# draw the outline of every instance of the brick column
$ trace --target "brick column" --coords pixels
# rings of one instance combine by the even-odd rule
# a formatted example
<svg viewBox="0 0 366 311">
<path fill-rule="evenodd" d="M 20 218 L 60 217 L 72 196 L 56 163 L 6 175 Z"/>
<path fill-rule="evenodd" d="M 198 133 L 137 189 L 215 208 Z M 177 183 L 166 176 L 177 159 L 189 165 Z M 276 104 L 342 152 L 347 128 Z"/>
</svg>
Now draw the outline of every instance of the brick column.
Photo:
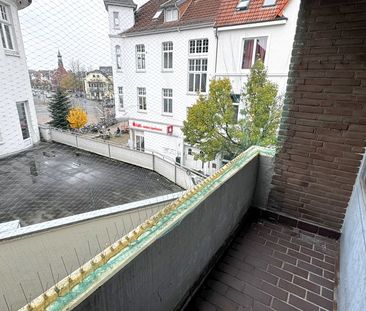
<svg viewBox="0 0 366 311">
<path fill-rule="evenodd" d="M 281 149 L 277 155 L 268 208 L 307 222 L 337 230 L 341 228 L 342 223 L 364 150 L 366 135 L 366 1 L 356 0 L 302 0 L 293 50 L 287 89 L 287 96 L 279 136 Z"/>
</svg>

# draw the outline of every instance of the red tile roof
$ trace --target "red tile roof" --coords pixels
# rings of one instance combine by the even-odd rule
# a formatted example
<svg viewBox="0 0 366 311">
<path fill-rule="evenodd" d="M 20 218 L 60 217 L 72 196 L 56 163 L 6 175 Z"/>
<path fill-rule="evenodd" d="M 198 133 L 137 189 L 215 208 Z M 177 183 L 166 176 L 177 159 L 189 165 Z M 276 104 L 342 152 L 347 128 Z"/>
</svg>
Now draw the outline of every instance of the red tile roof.
<svg viewBox="0 0 366 311">
<path fill-rule="evenodd" d="M 159 10 L 161 5 L 167 2 L 167 0 L 150 0 L 136 12 L 135 21 L 135 25 L 124 33 L 132 33 L 144 31 L 150 31 L 164 29 L 195 24 L 214 23 L 219 9 L 219 4 L 221 0 L 187 0 L 180 6 L 180 18 L 178 21 L 170 22 L 164 22 L 164 13 L 160 14 L 159 18 L 153 19 L 154 14 Z"/>
<path fill-rule="evenodd" d="M 220 27 L 225 26 L 267 21 L 271 21 L 276 19 L 282 17 L 283 11 L 286 6 L 290 0 L 277 0 L 276 5 L 274 6 L 263 7 L 264 0 L 251 0 L 247 9 L 240 11 L 236 9 L 239 1 L 237 0 L 221 0 L 220 8 L 219 13 L 216 19 L 216 26 Z"/>
<path fill-rule="evenodd" d="M 270 21 L 281 17 L 284 9 L 290 0 L 277 0 L 276 6 L 263 7 L 263 0 L 251 0 L 247 10 L 239 11 L 236 8 L 239 0 L 190 0 L 180 1 L 180 20 L 172 22 L 164 22 L 164 15 L 163 11 L 157 19 L 153 19 L 154 15 L 161 9 L 161 5 L 172 1 L 162 0 L 150 0 L 138 9 L 135 16 L 135 25 L 124 33 L 133 33 L 147 31 L 162 30 L 186 25 L 212 23 L 219 27 L 224 26 L 243 24 L 257 22 Z"/>
</svg>

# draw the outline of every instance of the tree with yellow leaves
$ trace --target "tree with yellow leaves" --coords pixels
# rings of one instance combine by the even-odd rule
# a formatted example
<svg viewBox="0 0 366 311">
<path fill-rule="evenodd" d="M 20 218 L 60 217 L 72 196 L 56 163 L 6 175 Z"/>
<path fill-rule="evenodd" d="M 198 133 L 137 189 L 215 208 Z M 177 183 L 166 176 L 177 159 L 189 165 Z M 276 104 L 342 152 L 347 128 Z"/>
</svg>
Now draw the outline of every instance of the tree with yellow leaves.
<svg viewBox="0 0 366 311">
<path fill-rule="evenodd" d="M 68 121 L 71 128 L 75 129 L 79 129 L 85 126 L 87 122 L 88 118 L 87 117 L 87 113 L 83 109 L 79 107 L 75 107 L 75 108 L 70 109 L 68 113 L 67 120 Z"/>
</svg>

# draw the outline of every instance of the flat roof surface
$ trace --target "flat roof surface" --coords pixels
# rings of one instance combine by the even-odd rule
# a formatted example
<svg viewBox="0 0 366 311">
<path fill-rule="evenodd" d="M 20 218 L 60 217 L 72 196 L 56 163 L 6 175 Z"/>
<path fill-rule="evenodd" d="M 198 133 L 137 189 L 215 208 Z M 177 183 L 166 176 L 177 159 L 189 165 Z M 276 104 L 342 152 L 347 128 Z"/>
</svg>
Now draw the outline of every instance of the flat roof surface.
<svg viewBox="0 0 366 311">
<path fill-rule="evenodd" d="M 183 189 L 164 177 L 152 171 L 60 144 L 54 143 L 41 143 L 41 144 L 17 155 L 0 159 L 0 223 L 16 220 L 20 220 L 22 226 L 33 224 L 113 206 L 181 191 Z"/>
</svg>

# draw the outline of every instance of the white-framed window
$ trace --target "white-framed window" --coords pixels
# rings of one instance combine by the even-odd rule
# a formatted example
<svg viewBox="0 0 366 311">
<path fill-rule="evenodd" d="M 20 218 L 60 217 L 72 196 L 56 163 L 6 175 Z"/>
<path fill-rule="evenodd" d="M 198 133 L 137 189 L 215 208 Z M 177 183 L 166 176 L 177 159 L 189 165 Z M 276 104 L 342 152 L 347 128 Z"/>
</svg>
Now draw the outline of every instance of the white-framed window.
<svg viewBox="0 0 366 311">
<path fill-rule="evenodd" d="M 169 41 L 170 42 L 164 42 L 162 43 L 163 63 L 163 70 L 165 71 L 169 71 L 173 69 L 173 42 Z"/>
<path fill-rule="evenodd" d="M 123 87 L 118 87 L 118 92 L 119 104 L 119 108 L 122 109 L 124 108 L 123 91 Z"/>
<path fill-rule="evenodd" d="M 196 59 L 189 59 L 188 78 L 188 91 L 192 93 L 206 93 L 207 89 L 207 67 L 208 59 L 206 58 L 200 58 Z"/>
<path fill-rule="evenodd" d="M 113 12 L 113 16 L 114 28 L 119 28 L 120 26 L 119 12 Z"/>
<path fill-rule="evenodd" d="M 165 22 L 169 22 L 178 20 L 179 14 L 177 9 L 175 8 L 170 8 L 165 10 Z"/>
<path fill-rule="evenodd" d="M 121 56 L 121 48 L 118 44 L 115 48 L 116 58 L 116 62 L 117 70 L 121 70 L 122 69 Z"/>
<path fill-rule="evenodd" d="M 239 0 L 239 1 L 236 8 L 238 9 L 236 10 L 246 10 L 248 8 L 249 4 L 250 1 L 248 0 Z"/>
<path fill-rule="evenodd" d="M 188 92 L 193 93 L 205 93 L 207 90 L 207 75 L 208 59 L 207 57 L 209 45 L 209 39 L 195 39 L 193 40 L 189 40 L 189 49 L 188 72 Z"/>
<path fill-rule="evenodd" d="M 22 134 L 23 140 L 29 139 L 30 137 L 29 127 L 28 122 L 26 110 L 26 106 L 27 102 L 19 102 L 17 103 L 16 103 L 18 114 L 20 126 Z"/>
<path fill-rule="evenodd" d="M 145 45 L 143 44 L 139 44 L 137 45 L 136 46 L 136 61 L 137 71 L 144 71 L 146 68 L 146 61 L 145 63 L 146 56 Z"/>
<path fill-rule="evenodd" d="M 241 69 L 250 69 L 254 63 L 256 59 L 261 59 L 264 63 L 265 61 L 267 45 L 267 37 L 259 37 L 257 38 L 252 38 L 244 39 L 243 42 L 243 52 L 242 56 Z"/>
<path fill-rule="evenodd" d="M 135 146 L 136 150 L 141 151 L 143 151 L 144 153 L 145 149 L 144 137 L 145 136 L 141 135 L 136 134 L 135 137 Z"/>
<path fill-rule="evenodd" d="M 0 2 L 0 35 L 3 48 L 9 50 L 15 50 L 14 32 L 12 22 L 11 24 L 10 8 L 4 4 Z"/>
<path fill-rule="evenodd" d="M 263 6 L 272 6 L 276 5 L 276 0 L 264 0 Z"/>
<path fill-rule="evenodd" d="M 189 43 L 189 54 L 206 54 L 208 53 L 209 41 L 208 39 L 197 39 L 193 40 L 190 40 Z"/>
<path fill-rule="evenodd" d="M 138 102 L 138 109 L 141 110 L 145 111 L 147 110 L 146 95 L 146 88 L 144 87 L 139 87 L 137 88 Z"/>
<path fill-rule="evenodd" d="M 168 114 L 172 114 L 173 112 L 173 90 L 171 89 L 163 89 L 163 113 Z"/>
</svg>

